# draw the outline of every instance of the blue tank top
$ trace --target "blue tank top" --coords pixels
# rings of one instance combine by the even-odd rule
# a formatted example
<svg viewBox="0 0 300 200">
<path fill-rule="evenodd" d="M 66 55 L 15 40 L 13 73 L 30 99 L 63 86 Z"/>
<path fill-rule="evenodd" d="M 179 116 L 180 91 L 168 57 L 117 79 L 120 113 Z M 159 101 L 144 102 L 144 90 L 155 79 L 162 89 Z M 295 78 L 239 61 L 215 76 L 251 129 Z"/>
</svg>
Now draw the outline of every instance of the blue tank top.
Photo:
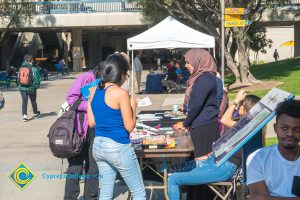
<svg viewBox="0 0 300 200">
<path fill-rule="evenodd" d="M 111 138 L 113 140 L 120 143 L 125 144 L 130 143 L 129 136 L 129 132 L 125 129 L 120 109 L 114 109 L 108 106 L 105 101 L 105 94 L 107 90 L 110 86 L 109 86 L 105 89 L 100 90 L 98 87 L 96 90 L 93 99 L 91 103 L 91 107 L 94 115 L 96 125 L 95 128 L 95 137 L 99 136 Z"/>
</svg>

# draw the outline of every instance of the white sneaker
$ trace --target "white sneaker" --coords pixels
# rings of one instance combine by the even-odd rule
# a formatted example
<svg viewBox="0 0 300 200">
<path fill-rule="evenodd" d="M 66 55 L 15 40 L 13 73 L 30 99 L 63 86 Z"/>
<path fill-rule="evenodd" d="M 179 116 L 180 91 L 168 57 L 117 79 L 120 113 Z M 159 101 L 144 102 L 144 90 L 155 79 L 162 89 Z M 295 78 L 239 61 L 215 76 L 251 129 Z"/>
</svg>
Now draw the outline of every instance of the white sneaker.
<svg viewBox="0 0 300 200">
<path fill-rule="evenodd" d="M 28 119 L 27 115 L 23 115 L 23 122 L 27 122 L 28 120 Z"/>
</svg>

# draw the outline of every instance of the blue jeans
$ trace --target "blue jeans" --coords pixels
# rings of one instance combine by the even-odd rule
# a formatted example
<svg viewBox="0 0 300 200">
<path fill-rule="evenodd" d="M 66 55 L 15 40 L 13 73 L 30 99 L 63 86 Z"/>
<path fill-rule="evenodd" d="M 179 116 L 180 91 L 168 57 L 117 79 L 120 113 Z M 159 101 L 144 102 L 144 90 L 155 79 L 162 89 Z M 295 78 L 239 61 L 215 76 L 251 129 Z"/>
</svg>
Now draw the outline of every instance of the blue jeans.
<svg viewBox="0 0 300 200">
<path fill-rule="evenodd" d="M 212 156 L 211 156 L 205 160 L 198 161 L 196 160 L 191 161 L 183 165 L 175 171 L 179 172 L 171 174 L 168 178 L 168 195 L 171 200 L 179 200 L 180 195 L 179 186 L 184 185 L 198 185 L 210 183 L 215 182 L 219 182 L 228 180 L 234 173 L 237 169 L 236 165 L 228 161 L 219 167 L 215 166 L 214 160 Z"/>
<path fill-rule="evenodd" d="M 137 159 L 136 155 L 133 148 L 130 144 L 123 144 L 116 142 L 109 138 L 97 136 L 94 140 L 93 149 L 93 156 L 98 166 L 99 172 L 99 179 L 100 191 L 99 200 L 111 200 L 113 197 L 113 193 L 115 178 L 116 180 L 117 170 L 119 172 L 128 186 L 134 200 L 146 200 L 146 195 L 142 177 L 140 168 Z"/>
</svg>

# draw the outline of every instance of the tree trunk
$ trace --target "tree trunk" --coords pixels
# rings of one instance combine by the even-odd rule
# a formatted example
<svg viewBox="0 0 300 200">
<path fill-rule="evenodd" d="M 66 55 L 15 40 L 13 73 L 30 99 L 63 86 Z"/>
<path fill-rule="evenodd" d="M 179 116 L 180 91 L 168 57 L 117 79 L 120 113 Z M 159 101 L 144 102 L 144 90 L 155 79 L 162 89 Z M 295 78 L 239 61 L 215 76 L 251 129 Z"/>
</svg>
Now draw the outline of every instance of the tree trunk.
<svg viewBox="0 0 300 200">
<path fill-rule="evenodd" d="M 261 83 L 262 81 L 256 79 L 248 69 L 248 77 L 247 77 L 250 82 L 253 83 Z"/>
<path fill-rule="evenodd" d="M 228 67 L 232 72 L 234 75 L 236 79 L 235 83 L 233 84 L 240 84 L 241 82 L 240 73 L 230 53 L 227 49 L 225 49 L 225 53 L 226 63 Z"/>
<path fill-rule="evenodd" d="M 231 55 L 234 60 L 237 50 L 237 43 L 235 38 L 232 39 L 232 44 L 230 48 Z"/>
<path fill-rule="evenodd" d="M 240 39 L 238 39 L 237 42 L 238 49 L 239 65 L 240 70 L 241 80 L 242 85 L 252 85 L 252 83 L 248 80 L 248 76 L 249 68 L 248 58 L 245 45 L 243 41 Z"/>
</svg>

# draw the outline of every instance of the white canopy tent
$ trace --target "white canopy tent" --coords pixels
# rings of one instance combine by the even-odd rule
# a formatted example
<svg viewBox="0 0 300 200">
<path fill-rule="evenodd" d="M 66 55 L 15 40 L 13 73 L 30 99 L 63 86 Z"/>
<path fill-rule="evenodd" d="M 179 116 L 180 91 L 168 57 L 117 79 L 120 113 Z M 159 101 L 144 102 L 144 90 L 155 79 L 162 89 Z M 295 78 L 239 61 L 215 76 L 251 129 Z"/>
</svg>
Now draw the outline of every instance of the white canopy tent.
<svg viewBox="0 0 300 200">
<path fill-rule="evenodd" d="M 213 48 L 215 55 L 215 41 L 214 37 L 200 32 L 193 29 L 181 23 L 175 19 L 169 16 L 156 25 L 144 32 L 138 35 L 131 38 L 127 39 L 127 47 L 128 51 L 132 50 L 147 49 L 154 49 L 165 48 L 169 49 L 180 48 Z M 133 52 L 132 55 L 132 74 L 134 69 L 133 64 Z M 133 78 L 132 80 L 132 88 L 133 86 Z"/>
<path fill-rule="evenodd" d="M 168 17 L 156 25 L 144 32 L 134 37 L 127 39 L 127 50 L 149 49 L 168 48 L 166 49 L 181 48 L 215 48 L 215 41 L 214 37 L 200 32 L 193 29 L 181 23 L 170 16 Z"/>
</svg>

